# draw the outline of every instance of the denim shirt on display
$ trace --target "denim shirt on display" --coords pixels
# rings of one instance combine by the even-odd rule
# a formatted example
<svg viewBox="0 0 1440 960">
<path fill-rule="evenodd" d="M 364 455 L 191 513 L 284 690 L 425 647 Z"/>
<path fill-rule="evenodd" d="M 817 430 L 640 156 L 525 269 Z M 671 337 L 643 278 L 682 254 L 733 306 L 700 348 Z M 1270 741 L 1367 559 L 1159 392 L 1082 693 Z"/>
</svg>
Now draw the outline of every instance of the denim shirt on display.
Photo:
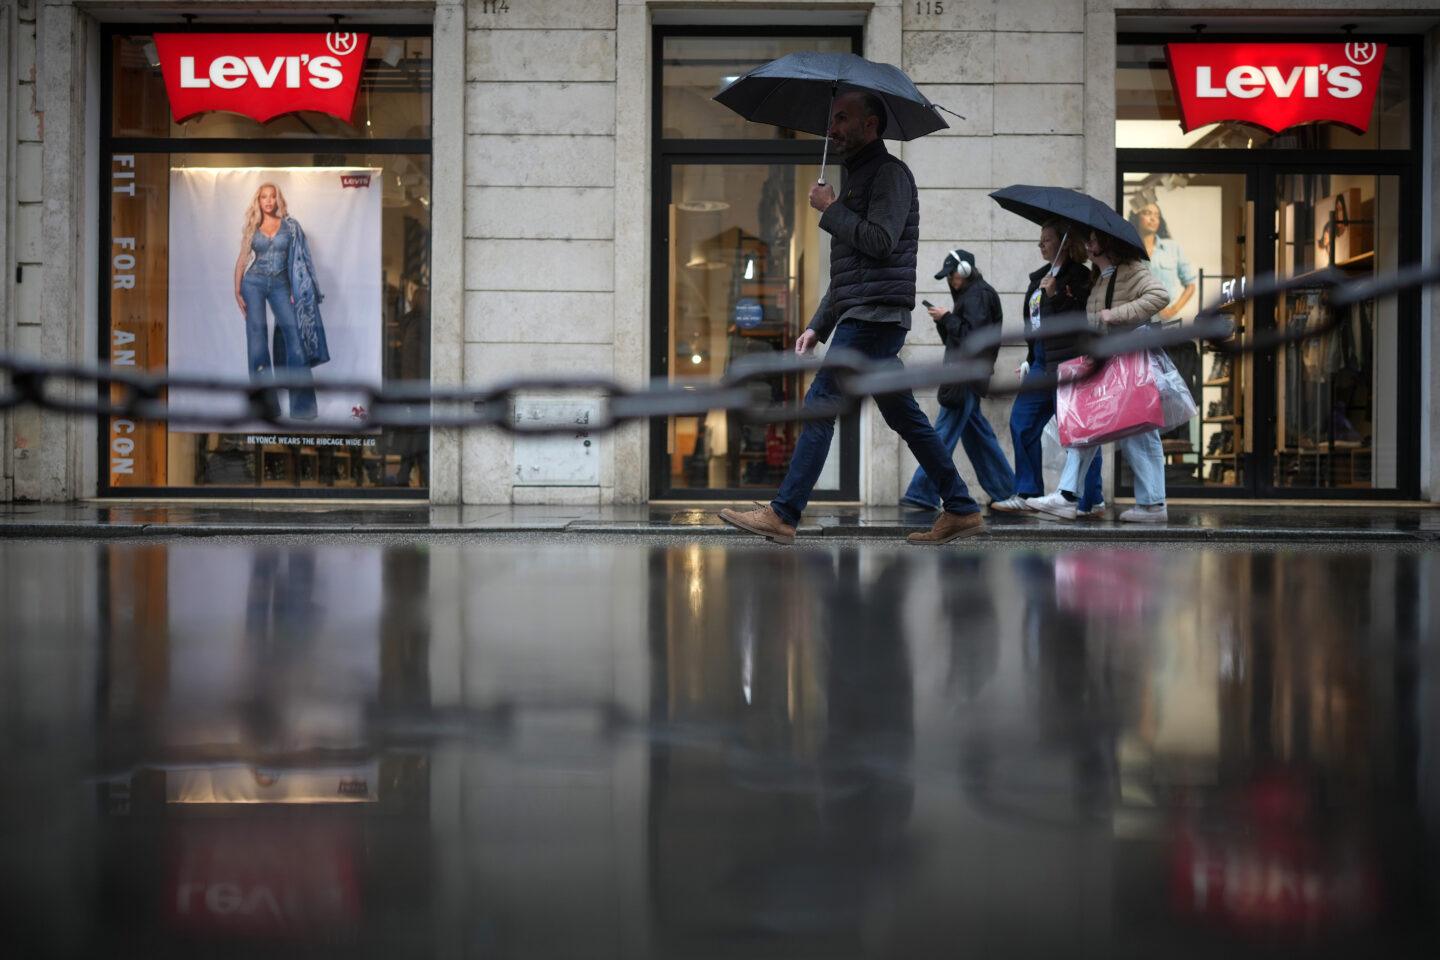
<svg viewBox="0 0 1440 960">
<path fill-rule="evenodd" d="M 290 231 L 282 228 L 273 238 L 267 236 L 257 229 L 252 237 L 251 246 L 255 254 L 255 259 L 249 268 L 250 272 L 268 276 L 286 276 L 289 270 L 291 239 Z"/>
</svg>

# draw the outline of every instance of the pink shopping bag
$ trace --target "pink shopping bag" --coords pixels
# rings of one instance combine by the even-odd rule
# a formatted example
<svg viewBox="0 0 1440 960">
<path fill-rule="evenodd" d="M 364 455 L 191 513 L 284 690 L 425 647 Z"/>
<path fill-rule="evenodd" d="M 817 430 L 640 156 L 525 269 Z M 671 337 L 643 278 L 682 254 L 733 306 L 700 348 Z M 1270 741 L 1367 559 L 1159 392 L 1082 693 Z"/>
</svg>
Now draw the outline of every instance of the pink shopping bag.
<svg viewBox="0 0 1440 960">
<path fill-rule="evenodd" d="M 1058 369 L 1060 384 L 1057 390 L 1056 417 L 1061 445 L 1069 447 L 1083 447 L 1106 443 L 1165 426 L 1160 393 L 1153 374 L 1148 352 L 1137 352 L 1108 359 L 1097 373 L 1087 376 L 1096 361 L 1083 357 L 1061 363 Z"/>
</svg>

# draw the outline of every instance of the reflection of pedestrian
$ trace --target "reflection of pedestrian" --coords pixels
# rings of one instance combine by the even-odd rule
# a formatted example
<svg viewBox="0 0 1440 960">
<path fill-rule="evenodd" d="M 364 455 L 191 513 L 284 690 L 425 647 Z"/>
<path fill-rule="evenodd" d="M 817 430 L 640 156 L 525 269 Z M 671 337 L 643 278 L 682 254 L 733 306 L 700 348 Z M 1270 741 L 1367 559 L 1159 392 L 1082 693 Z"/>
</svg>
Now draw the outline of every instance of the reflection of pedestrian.
<svg viewBox="0 0 1440 960">
<path fill-rule="evenodd" d="M 1187 259 L 1177 241 L 1171 237 L 1167 224 L 1157 203 L 1149 201 L 1130 214 L 1129 221 L 1138 229 L 1149 258 L 1149 269 L 1164 283 L 1170 302 L 1157 316 L 1161 321 L 1176 318 L 1196 293 L 1198 276 L 1195 269 Z"/>
<path fill-rule="evenodd" d="M 1027 359 L 1019 371 L 1026 379 L 1038 379 L 1063 362 L 1080 356 L 1081 342 L 1077 335 L 1054 336 L 1046 328 L 1047 320 L 1083 311 L 1091 288 L 1090 272 L 1084 267 L 1086 256 L 1082 228 L 1054 219 L 1041 228 L 1038 247 L 1047 263 L 1031 274 L 1024 300 L 1026 332 L 1044 337 L 1030 342 Z M 1045 488 L 1043 467 L 1042 438 L 1047 424 L 1056 412 L 1056 389 L 1020 392 L 1011 409 L 1010 426 L 1015 456 L 1016 491 L 1021 498 L 1041 497 Z M 1104 516 L 1101 465 L 1097 458 L 1089 468 L 1077 507 L 1077 517 L 1098 518 Z"/>
<path fill-rule="evenodd" d="M 873 94 L 853 90 L 835 98 L 829 130 L 831 147 L 846 158 L 847 180 L 844 200 L 839 202 L 831 186 L 816 183 L 810 191 L 810 205 L 821 213 L 819 227 L 831 235 L 830 286 L 808 328 L 797 339 L 794 350 L 801 356 L 834 333 L 832 347 L 860 352 L 873 361 L 897 366 L 915 302 L 915 278 L 919 237 L 919 199 L 913 174 L 902 161 L 888 153 L 881 138 L 886 122 L 885 104 Z M 900 434 L 937 487 L 945 510 L 929 532 L 910 534 L 911 543 L 941 543 L 982 532 L 984 523 L 940 438 L 908 390 L 874 398 L 888 426 Z M 793 543 L 795 529 L 829 454 L 835 426 L 833 416 L 805 422 L 784 480 L 771 504 L 751 511 L 721 510 L 721 520 L 777 543 Z M 819 370 L 805 398 L 806 410 L 828 405 L 840 399 L 838 378 L 832 369 Z"/>
<path fill-rule="evenodd" d="M 982 487 L 991 498 L 990 509 L 1003 512 L 1024 511 L 1024 501 L 1015 496 L 1015 475 L 980 407 L 980 399 L 988 394 L 988 382 L 982 386 L 950 385 L 940 387 L 938 397 L 941 409 L 934 427 L 952 456 L 957 443 L 962 443 Z M 934 279 L 946 279 L 952 293 L 953 309 L 927 308 L 944 345 L 948 363 L 961 360 L 964 339 L 981 330 L 1000 327 L 1003 317 L 999 296 L 984 278 L 971 253 L 958 248 L 949 252 Z M 900 502 L 923 509 L 938 510 L 941 504 L 935 487 L 922 468 L 917 468 Z M 999 347 L 998 343 L 979 358 L 988 360 L 992 369 Z"/>
<path fill-rule="evenodd" d="M 330 360 L 319 304 L 322 300 L 306 238 L 297 221 L 289 216 L 285 198 L 274 183 L 264 183 L 258 188 L 247 209 L 241 249 L 234 270 L 235 300 L 245 318 L 248 366 L 252 380 L 265 380 L 275 368 L 284 368 L 292 379 L 310 383 L 310 368 Z M 289 390 L 290 418 L 313 419 L 318 415 L 314 388 L 302 387 Z M 274 317 L 273 354 L 266 313 L 267 304 Z"/>
</svg>

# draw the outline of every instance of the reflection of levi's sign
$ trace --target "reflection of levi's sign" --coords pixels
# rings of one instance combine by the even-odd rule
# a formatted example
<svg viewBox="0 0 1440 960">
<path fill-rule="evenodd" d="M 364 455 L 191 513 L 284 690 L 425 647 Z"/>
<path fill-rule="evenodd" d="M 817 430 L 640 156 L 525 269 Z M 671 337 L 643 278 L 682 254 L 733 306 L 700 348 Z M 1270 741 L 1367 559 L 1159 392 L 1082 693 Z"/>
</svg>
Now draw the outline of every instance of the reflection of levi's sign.
<svg viewBox="0 0 1440 960">
<path fill-rule="evenodd" d="M 295 111 L 316 111 L 348 122 L 352 119 L 369 36 L 355 33 L 155 34 L 154 39 L 174 119 L 179 122 L 206 111 L 225 111 L 245 115 L 261 122 Z"/>
<path fill-rule="evenodd" d="M 1275 133 L 1305 123 L 1335 122 L 1362 133 L 1368 128 L 1386 51 L 1384 43 L 1178 43 L 1166 45 L 1167 58 L 1181 113 L 1181 126 L 1186 132 L 1216 122 L 1232 121 L 1253 124 Z"/>
</svg>

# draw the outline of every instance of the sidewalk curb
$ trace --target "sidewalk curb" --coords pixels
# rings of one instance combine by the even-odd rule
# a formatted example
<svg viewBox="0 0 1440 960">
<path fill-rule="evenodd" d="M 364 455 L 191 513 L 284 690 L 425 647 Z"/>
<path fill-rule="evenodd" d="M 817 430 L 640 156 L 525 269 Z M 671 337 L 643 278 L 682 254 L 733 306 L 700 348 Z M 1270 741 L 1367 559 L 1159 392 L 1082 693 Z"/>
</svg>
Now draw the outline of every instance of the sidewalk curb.
<svg viewBox="0 0 1440 960">
<path fill-rule="evenodd" d="M 726 526 L 580 521 L 551 524 L 434 525 L 430 526 L 371 524 L 322 525 L 306 524 L 99 524 L 18 521 L 0 524 L 0 539 L 174 539 L 210 537 L 387 535 L 392 536 L 547 534 L 748 538 L 746 533 Z M 1015 523 L 989 526 L 977 539 L 995 541 L 1043 541 L 1081 544 L 1162 542 L 1241 543 L 1313 542 L 1318 543 L 1424 544 L 1440 542 L 1440 533 L 1352 528 L 1159 527 L 1137 528 Z M 796 531 L 801 539 L 903 540 L 907 534 L 927 528 L 919 525 L 822 523 L 801 525 Z"/>
</svg>

